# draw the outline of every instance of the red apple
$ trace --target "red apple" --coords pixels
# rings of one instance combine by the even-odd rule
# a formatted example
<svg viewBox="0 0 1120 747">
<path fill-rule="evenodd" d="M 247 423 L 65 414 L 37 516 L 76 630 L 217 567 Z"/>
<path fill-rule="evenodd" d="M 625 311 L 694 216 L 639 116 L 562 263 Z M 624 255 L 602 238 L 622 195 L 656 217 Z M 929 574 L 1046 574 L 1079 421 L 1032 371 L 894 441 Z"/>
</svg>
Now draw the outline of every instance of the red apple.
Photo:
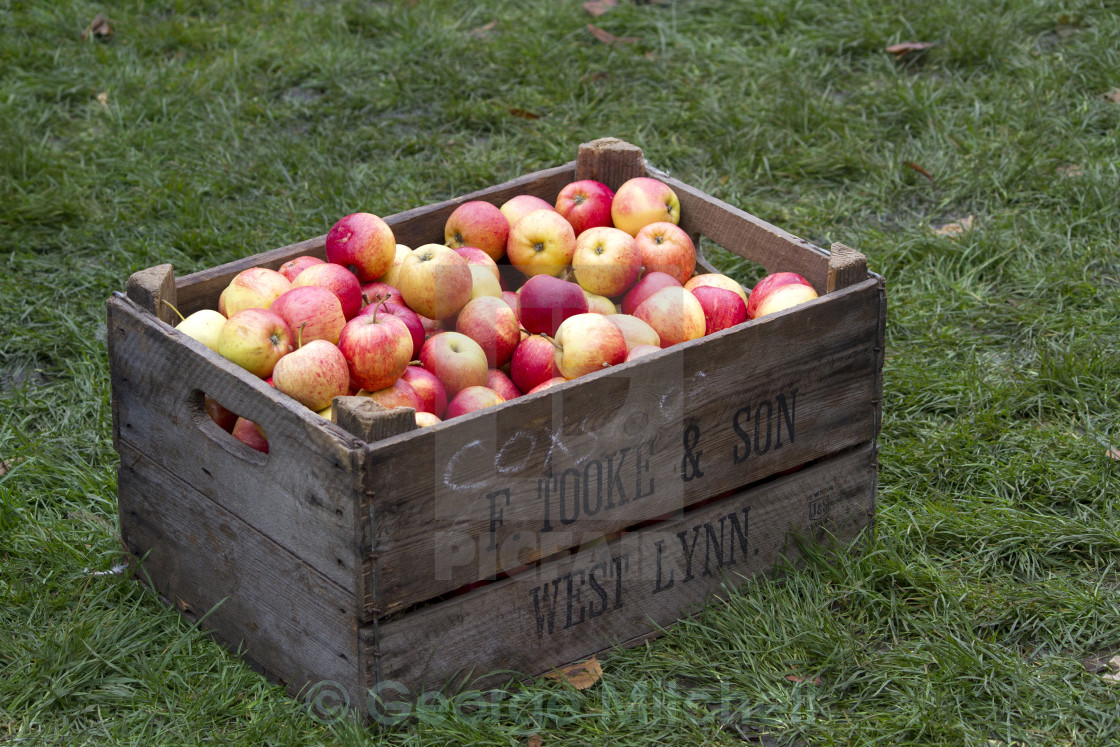
<svg viewBox="0 0 1120 747">
<path fill-rule="evenodd" d="M 575 249 L 576 237 L 570 223 L 554 210 L 539 209 L 526 214 L 510 229 L 507 244 L 507 253 L 511 264 L 528 277 L 546 275 L 557 276 L 570 266 Z"/>
<path fill-rule="evenodd" d="M 605 317 L 617 327 L 623 335 L 628 351 L 639 345 L 645 345 L 660 346 L 660 339 L 658 334 L 648 323 L 632 315 L 622 314 L 613 314 Z"/>
<path fill-rule="evenodd" d="M 510 375 L 516 386 L 523 392 L 528 392 L 543 382 L 560 375 L 555 363 L 554 356 L 555 347 L 551 341 L 540 335 L 530 335 L 521 341 L 511 358 Z"/>
<path fill-rule="evenodd" d="M 411 360 L 413 353 L 412 336 L 405 323 L 395 316 L 383 312 L 357 316 L 345 325 L 340 335 L 339 346 L 347 361 L 351 380 L 353 385 L 369 391 L 375 391 L 389 386 L 401 376 Z"/>
<path fill-rule="evenodd" d="M 472 273 L 472 280 L 471 299 L 485 296 L 492 297 L 500 297 L 502 292 L 500 271 L 496 262 L 484 251 L 476 247 L 460 247 L 453 250 L 466 260 Z"/>
<path fill-rule="evenodd" d="M 445 322 L 429 318 L 422 315 L 418 315 L 425 332 L 425 342 L 432 337 L 445 331 L 448 329 Z"/>
<path fill-rule="evenodd" d="M 411 253 L 411 248 L 402 244 L 396 244 L 394 258 L 393 262 L 388 270 L 380 277 L 380 281 L 394 287 L 398 287 L 398 282 L 400 267 L 407 255 Z"/>
<path fill-rule="evenodd" d="M 482 348 L 472 339 L 461 333 L 448 331 L 430 338 L 424 345 L 419 354 L 419 359 L 424 368 L 436 375 L 444 386 L 448 396 L 452 397 L 466 387 L 485 385 L 488 369 L 486 355 Z"/>
<path fill-rule="evenodd" d="M 659 221 L 644 226 L 639 230 L 634 239 L 640 251 L 642 266 L 646 272 L 661 271 L 673 276 L 683 285 L 695 274 L 696 254 L 694 243 L 687 233 L 673 222 Z"/>
<path fill-rule="evenodd" d="M 626 360 L 627 362 L 643 356 L 658 352 L 661 350 L 660 346 L 655 345 L 639 344 L 634 347 L 628 352 Z"/>
<path fill-rule="evenodd" d="M 542 382 L 526 393 L 527 394 L 533 394 L 560 384 L 566 383 L 568 379 L 562 376 L 557 376 L 548 379 Z"/>
<path fill-rule="evenodd" d="M 456 321 L 456 330 L 469 337 L 480 345 L 484 350 L 489 368 L 497 368 L 509 361 L 520 340 L 520 328 L 516 314 L 503 299 L 484 296 L 470 300 L 460 312 Z"/>
<path fill-rule="evenodd" d="M 748 296 L 743 286 L 729 276 L 718 273 L 705 273 L 692 276 L 684 285 L 685 288 L 691 291 L 700 286 L 708 286 L 721 288 L 735 292 L 741 297 L 745 304 L 748 302 Z"/>
<path fill-rule="evenodd" d="M 501 395 L 485 386 L 478 385 L 466 387 L 457 393 L 448 404 L 446 415 L 447 419 L 471 413 L 506 401 Z"/>
<path fill-rule="evenodd" d="M 333 292 L 320 286 L 300 286 L 294 287 L 277 298 L 270 306 L 270 310 L 282 317 L 294 334 L 297 346 L 305 345 L 314 340 L 324 340 L 336 346 L 340 333 L 346 321 L 340 302 Z"/>
<path fill-rule="evenodd" d="M 360 212 L 344 216 L 332 226 L 325 239 L 325 250 L 328 261 L 351 270 L 362 284 L 379 279 L 392 265 L 396 254 L 396 242 L 391 229 L 380 217 L 369 213 Z"/>
<path fill-rule="evenodd" d="M 320 286 L 334 293 L 340 302 L 344 316 L 348 320 L 352 319 L 362 308 L 362 297 L 361 284 L 353 273 L 340 265 L 329 263 L 310 265 L 302 271 L 292 283 L 292 287 Z"/>
<path fill-rule="evenodd" d="M 445 226 L 445 242 L 448 247 L 454 248 L 469 246 L 480 248 L 496 261 L 504 257 L 510 226 L 509 221 L 498 207 L 488 202 L 475 200 L 466 202 L 458 206 L 448 217 Z"/>
<path fill-rule="evenodd" d="M 558 329 L 555 336 L 556 349 L 554 353 L 557 367 L 561 375 L 570 379 L 600 370 L 624 362 L 627 354 L 626 342 L 620 330 L 602 314 L 586 313 L 573 316 L 565 320 Z"/>
<path fill-rule="evenodd" d="M 269 447 L 267 439 L 263 431 L 257 424 L 242 417 L 238 417 L 232 429 L 231 434 L 237 440 L 256 450 L 267 454 L 269 451 Z"/>
<path fill-rule="evenodd" d="M 712 286 L 699 286 L 690 291 L 700 303 L 703 309 L 706 323 L 705 330 L 706 335 L 737 325 L 747 320 L 746 305 L 740 296 L 733 291 Z"/>
<path fill-rule="evenodd" d="M 272 302 L 284 292 L 291 289 L 292 283 L 282 274 L 274 270 L 258 267 L 253 267 L 242 271 L 235 276 L 222 293 L 223 314 L 230 317 L 242 310 L 250 308 L 268 309 Z"/>
<path fill-rule="evenodd" d="M 465 259 L 469 265 L 485 268 L 495 279 L 500 281 L 500 272 L 497 263 L 484 251 L 476 247 L 468 246 L 454 248 L 455 253 L 459 255 Z"/>
<path fill-rule="evenodd" d="M 388 301 L 403 305 L 404 303 L 403 297 L 399 289 L 382 281 L 372 281 L 361 285 L 363 304 L 363 308 L 371 304 L 381 301 Z"/>
<path fill-rule="evenodd" d="M 414 250 L 402 263 L 399 277 L 400 289 L 407 306 L 420 315 L 439 320 L 446 319 L 454 315 L 470 300 L 473 281 L 473 276 L 467 261 L 446 245 L 426 244 Z"/>
<path fill-rule="evenodd" d="M 426 339 L 426 334 L 421 317 L 407 307 L 398 303 L 386 301 L 371 304 L 363 308 L 358 316 L 379 313 L 387 313 L 400 319 L 409 330 L 413 344 L 413 354 L 415 355 L 421 348 Z"/>
<path fill-rule="evenodd" d="M 510 307 L 515 312 L 520 324 L 520 297 L 517 291 L 502 291 L 502 298 Z"/>
<path fill-rule="evenodd" d="M 522 394 L 509 376 L 499 369 L 489 369 L 487 379 L 485 386 L 493 390 L 499 394 L 507 401 L 518 397 Z"/>
<path fill-rule="evenodd" d="M 617 308 L 613 302 L 608 298 L 604 296 L 595 294 L 585 291 L 585 296 L 588 302 L 588 311 L 591 313 L 596 313 L 605 315 L 609 315 L 617 313 Z"/>
<path fill-rule="evenodd" d="M 669 286 L 661 289 L 645 300 L 634 310 L 634 315 L 651 326 L 658 334 L 662 348 L 703 336 L 706 328 L 704 312 L 700 303 L 692 293 L 681 286 Z"/>
<path fill-rule="evenodd" d="M 594 226 L 577 235 L 575 250 L 572 259 L 573 274 L 577 283 L 589 293 L 610 297 L 620 296 L 636 282 L 642 269 L 643 255 L 635 238 L 623 231 L 609 226 Z"/>
<path fill-rule="evenodd" d="M 644 274 L 625 296 L 623 300 L 622 309 L 623 313 L 632 315 L 636 309 L 642 302 L 655 293 L 665 287 L 681 287 L 681 283 L 674 277 L 665 273 L 656 271 Z"/>
<path fill-rule="evenodd" d="M 323 264 L 324 260 L 313 256 L 303 255 L 288 261 L 281 265 L 278 271 L 286 277 L 290 281 L 294 281 L 295 277 L 307 267 L 314 264 Z"/>
<path fill-rule="evenodd" d="M 402 377 L 387 387 L 374 391 L 361 390 L 357 395 L 367 397 L 390 409 L 404 407 L 412 408 L 419 413 L 423 407 L 423 402 L 421 397 L 411 384 Z"/>
<path fill-rule="evenodd" d="M 812 287 L 810 283 L 801 275 L 791 272 L 779 272 L 769 274 L 760 280 L 751 291 L 747 299 L 747 311 L 748 319 L 753 319 L 758 316 L 757 309 L 762 302 L 770 293 L 783 286 L 791 284 L 797 284 Z"/>
<path fill-rule="evenodd" d="M 522 193 L 511 198 L 500 206 L 500 210 L 506 217 L 511 227 L 523 216 L 537 209 L 554 209 L 552 204 L 539 197 Z"/>
<path fill-rule="evenodd" d="M 418 428 L 426 427 L 440 423 L 442 419 L 432 413 L 421 411 L 417 411 L 415 414 L 416 423 Z"/>
<path fill-rule="evenodd" d="M 677 224 L 680 218 L 680 203 L 676 195 L 668 185 L 650 177 L 637 177 L 629 180 L 621 185 L 615 195 L 611 209 L 612 221 L 614 226 L 634 236 L 646 225 L 660 221 L 666 221 Z"/>
<path fill-rule="evenodd" d="M 213 421 L 220 427 L 227 432 L 231 432 L 238 418 L 236 414 L 230 411 L 208 395 L 204 395 L 204 405 L 207 413 Z"/>
<path fill-rule="evenodd" d="M 316 339 L 305 343 L 298 349 L 282 357 L 275 365 L 272 378 L 276 389 L 288 395 L 310 409 L 317 411 L 331 405 L 334 397 L 348 395 L 350 379 L 346 358 L 336 345 L 323 339 Z"/>
<path fill-rule="evenodd" d="M 402 379 L 411 385 L 421 400 L 421 406 L 418 410 L 426 411 L 442 418 L 446 409 L 448 401 L 446 390 L 443 385 L 435 374 L 421 366 L 413 364 L 408 366 L 402 375 Z"/>
<path fill-rule="evenodd" d="M 528 332 L 553 335 L 564 320 L 577 314 L 587 313 L 589 309 L 587 298 L 582 288 L 577 284 L 547 275 L 537 275 L 529 279 L 519 291 L 519 304 L 520 322 Z"/>
<path fill-rule="evenodd" d="M 815 289 L 810 286 L 797 283 L 791 283 L 772 289 L 763 298 L 755 309 L 754 318 L 758 318 L 787 309 L 818 297 Z"/>
<path fill-rule="evenodd" d="M 227 320 L 219 332 L 217 352 L 221 355 L 255 375 L 263 379 L 270 376 L 277 361 L 294 349 L 294 339 L 288 324 L 276 313 L 260 308 L 248 308 L 236 313 Z"/>
<path fill-rule="evenodd" d="M 595 227 L 605 227 L 612 226 L 611 208 L 615 193 L 607 185 L 593 179 L 586 179 L 569 183 L 561 189 L 556 198 L 555 209 L 570 222 L 577 237 L 586 230 Z"/>
</svg>

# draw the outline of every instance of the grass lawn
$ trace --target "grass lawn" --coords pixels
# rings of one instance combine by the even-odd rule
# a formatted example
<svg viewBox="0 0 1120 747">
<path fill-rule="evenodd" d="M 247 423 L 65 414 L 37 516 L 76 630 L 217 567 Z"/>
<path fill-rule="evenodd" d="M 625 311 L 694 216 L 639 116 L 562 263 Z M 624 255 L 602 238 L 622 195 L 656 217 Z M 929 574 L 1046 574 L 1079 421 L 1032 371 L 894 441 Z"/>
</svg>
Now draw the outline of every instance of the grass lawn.
<svg viewBox="0 0 1120 747">
<path fill-rule="evenodd" d="M 763 744 L 1105 745 L 1117 740 L 1120 684 L 1102 677 L 1120 642 L 1120 10 L 1112 1 L 663 0 L 639 6 L 625 0 L 596 18 L 579 2 L 303 0 L 78 2 L 0 1 L 0 744 L 537 744 Z M 889 288 L 888 340 L 877 531 L 867 553 L 846 563 L 817 555 L 778 582 L 752 582 L 645 647 L 611 655 L 600 683 L 579 694 L 546 680 L 512 692 L 493 709 L 471 715 L 455 701 L 437 703 L 406 724 L 369 729 L 322 723 L 124 575 L 108 573 L 120 560 L 103 301 L 136 270 L 170 261 L 180 275 L 324 233 L 338 217 L 358 209 L 385 215 L 454 196 L 573 158 L 578 144 L 606 134 L 638 144 L 658 168 L 821 246 L 840 240 L 864 252 Z M 110 18 L 112 38 L 82 32 L 99 12 Z M 758 271 L 722 258 L 724 268 L 749 286 Z M 933 42 L 928 50 L 895 55 L 886 48 L 898 42 Z M 971 230 L 943 236 L 933 227 L 971 220 Z M 618 40 L 607 44 L 588 30 L 589 22 Z"/>
</svg>

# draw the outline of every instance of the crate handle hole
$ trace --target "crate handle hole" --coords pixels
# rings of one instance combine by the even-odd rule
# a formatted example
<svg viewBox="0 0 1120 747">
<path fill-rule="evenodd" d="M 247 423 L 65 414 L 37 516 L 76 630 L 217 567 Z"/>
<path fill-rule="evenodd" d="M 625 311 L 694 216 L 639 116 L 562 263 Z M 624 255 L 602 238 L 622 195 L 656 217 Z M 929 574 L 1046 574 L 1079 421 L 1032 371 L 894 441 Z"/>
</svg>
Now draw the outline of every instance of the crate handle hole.
<svg viewBox="0 0 1120 747">
<path fill-rule="evenodd" d="M 191 394 L 188 408 L 198 429 L 212 441 L 234 456 L 251 463 L 263 466 L 269 462 L 269 448 L 268 439 L 263 428 L 222 405 L 219 401 L 200 390 L 193 390 Z M 207 475 L 211 473 L 204 469 Z"/>
</svg>

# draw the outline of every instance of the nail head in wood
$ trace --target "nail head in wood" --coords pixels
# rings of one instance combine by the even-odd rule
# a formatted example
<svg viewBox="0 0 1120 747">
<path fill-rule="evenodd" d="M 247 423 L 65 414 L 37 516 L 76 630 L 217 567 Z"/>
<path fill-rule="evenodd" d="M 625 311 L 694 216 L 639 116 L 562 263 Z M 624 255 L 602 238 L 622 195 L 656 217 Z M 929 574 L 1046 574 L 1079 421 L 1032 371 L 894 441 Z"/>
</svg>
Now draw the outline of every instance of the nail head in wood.
<svg viewBox="0 0 1120 747">
<path fill-rule="evenodd" d="M 126 296 L 161 320 L 173 326 L 181 321 L 172 306 L 176 305 L 176 292 L 173 268 L 172 264 L 161 264 L 137 272 L 131 275 L 126 284 Z"/>
<path fill-rule="evenodd" d="M 592 179 L 606 184 L 613 190 L 617 190 L 620 185 L 632 178 L 646 175 L 643 153 L 640 148 L 617 138 L 607 137 L 579 145 L 576 167 L 576 180 Z"/>
<path fill-rule="evenodd" d="M 367 397 L 355 396 L 335 397 L 332 403 L 332 417 L 337 424 L 353 435 L 367 443 L 371 443 L 416 429 L 415 412 L 414 408 L 387 408 Z"/>
<path fill-rule="evenodd" d="M 866 257 L 861 253 L 839 242 L 834 242 L 831 247 L 828 269 L 827 292 L 841 289 L 865 280 L 868 272 Z"/>
</svg>

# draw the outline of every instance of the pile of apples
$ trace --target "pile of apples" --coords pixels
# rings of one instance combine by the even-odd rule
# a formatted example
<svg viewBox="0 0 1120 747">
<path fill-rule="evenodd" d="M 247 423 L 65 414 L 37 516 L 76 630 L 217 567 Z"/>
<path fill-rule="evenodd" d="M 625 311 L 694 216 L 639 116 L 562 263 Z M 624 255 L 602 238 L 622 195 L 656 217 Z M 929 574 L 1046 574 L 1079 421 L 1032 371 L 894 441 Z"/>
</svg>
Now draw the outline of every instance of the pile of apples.
<svg viewBox="0 0 1120 747">
<path fill-rule="evenodd" d="M 325 259 L 302 255 L 275 269 L 251 268 L 236 275 L 221 294 L 217 310 L 201 310 L 184 319 L 177 328 L 328 419 L 334 396 L 365 395 L 386 407 L 413 407 L 419 427 L 429 426 L 790 307 L 818 296 L 806 279 L 790 271 L 767 275 L 749 293 L 731 277 L 715 273 L 696 274 L 695 243 L 679 225 L 680 202 L 668 184 L 641 176 L 623 183 L 616 192 L 595 179 L 567 183 L 553 203 L 529 194 L 518 195 L 499 206 L 481 200 L 460 204 L 446 220 L 444 244 L 426 244 L 413 249 L 396 243 L 392 229 L 378 216 L 361 212 L 341 217 L 325 236 Z M 267 452 L 267 438 L 259 427 L 208 399 L 210 417 L 244 443 Z"/>
</svg>

